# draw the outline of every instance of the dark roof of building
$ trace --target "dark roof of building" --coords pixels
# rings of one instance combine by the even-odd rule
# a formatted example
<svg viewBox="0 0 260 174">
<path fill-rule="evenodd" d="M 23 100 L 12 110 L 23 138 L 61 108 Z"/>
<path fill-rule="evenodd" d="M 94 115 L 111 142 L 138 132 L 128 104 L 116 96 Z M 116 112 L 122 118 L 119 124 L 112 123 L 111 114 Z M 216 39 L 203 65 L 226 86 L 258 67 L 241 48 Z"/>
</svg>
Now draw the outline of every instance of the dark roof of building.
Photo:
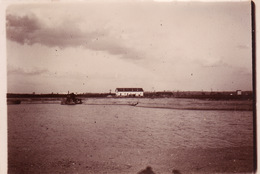
<svg viewBox="0 0 260 174">
<path fill-rule="evenodd" d="M 143 92 L 143 89 L 141 88 L 116 88 L 116 91 L 120 92 L 124 91 L 125 92 Z"/>
</svg>

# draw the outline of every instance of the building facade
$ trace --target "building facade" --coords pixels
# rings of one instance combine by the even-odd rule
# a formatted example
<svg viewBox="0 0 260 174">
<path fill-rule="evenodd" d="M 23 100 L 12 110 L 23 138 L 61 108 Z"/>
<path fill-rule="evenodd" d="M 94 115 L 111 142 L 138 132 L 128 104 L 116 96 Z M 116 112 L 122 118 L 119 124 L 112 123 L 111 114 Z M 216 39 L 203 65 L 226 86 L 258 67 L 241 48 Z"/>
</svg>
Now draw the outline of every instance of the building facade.
<svg viewBox="0 0 260 174">
<path fill-rule="evenodd" d="M 115 92 L 117 97 L 142 97 L 144 96 L 144 92 L 142 88 L 116 88 Z"/>
</svg>

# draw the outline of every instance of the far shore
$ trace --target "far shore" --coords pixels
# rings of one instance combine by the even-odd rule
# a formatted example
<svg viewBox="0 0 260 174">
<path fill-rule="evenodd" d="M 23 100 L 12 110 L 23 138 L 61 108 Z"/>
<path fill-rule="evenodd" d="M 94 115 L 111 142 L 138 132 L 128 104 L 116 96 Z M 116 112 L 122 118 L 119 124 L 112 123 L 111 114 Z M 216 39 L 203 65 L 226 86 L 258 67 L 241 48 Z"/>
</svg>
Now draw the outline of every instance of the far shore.
<svg viewBox="0 0 260 174">
<path fill-rule="evenodd" d="M 184 98 L 193 99 L 214 100 L 253 100 L 253 96 L 254 96 L 252 91 L 244 91 L 238 95 L 236 91 L 226 91 L 220 92 L 212 91 L 208 92 L 198 91 L 178 91 L 174 92 L 164 91 L 160 91 L 158 92 L 144 92 L 144 96 L 142 97 L 133 97 L 135 96 L 127 97 L 117 97 L 115 93 L 75 93 L 77 97 L 82 98 Z M 30 94 L 22 93 L 24 94 L 18 93 L 7 93 L 7 99 L 32 98 L 31 99 L 39 98 L 52 99 L 57 99 L 64 98 L 68 95 L 66 94 L 53 93 L 47 94 L 36 94 L 34 93 Z"/>
</svg>

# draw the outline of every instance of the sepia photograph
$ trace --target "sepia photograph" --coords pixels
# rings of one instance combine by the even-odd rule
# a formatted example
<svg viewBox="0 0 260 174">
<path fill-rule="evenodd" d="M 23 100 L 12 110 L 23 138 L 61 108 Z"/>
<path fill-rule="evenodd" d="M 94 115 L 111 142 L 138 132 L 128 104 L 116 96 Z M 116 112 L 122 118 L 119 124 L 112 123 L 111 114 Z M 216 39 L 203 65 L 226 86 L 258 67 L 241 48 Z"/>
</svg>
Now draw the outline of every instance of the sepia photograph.
<svg viewBox="0 0 260 174">
<path fill-rule="evenodd" d="M 7 89 L 6 93 L 7 121 L 7 166 L 8 174 L 128 174 L 253 174 L 256 169 L 256 140 L 255 63 L 254 4 L 251 0 L 235 1 L 155 1 L 150 0 L 71 1 L 53 1 L 44 2 L 16 3 L 8 5 L 5 12 L 6 50 L 6 69 Z"/>
</svg>

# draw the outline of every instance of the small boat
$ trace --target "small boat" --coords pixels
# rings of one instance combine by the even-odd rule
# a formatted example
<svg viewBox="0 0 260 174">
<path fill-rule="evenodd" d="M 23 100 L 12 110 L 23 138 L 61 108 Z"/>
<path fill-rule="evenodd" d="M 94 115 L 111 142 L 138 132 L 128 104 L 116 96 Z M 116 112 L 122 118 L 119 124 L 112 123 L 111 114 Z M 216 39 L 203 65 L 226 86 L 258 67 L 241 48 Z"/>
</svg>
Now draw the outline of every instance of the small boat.
<svg viewBox="0 0 260 174">
<path fill-rule="evenodd" d="M 9 105 L 14 104 L 21 104 L 21 100 L 7 100 L 7 104 Z"/>
<path fill-rule="evenodd" d="M 72 101 L 65 99 L 64 98 L 61 102 L 62 105 L 76 105 L 76 103 Z"/>
<path fill-rule="evenodd" d="M 75 94 L 73 93 L 69 94 L 68 94 L 66 98 L 67 99 L 62 99 L 61 104 L 64 105 L 71 105 L 82 104 L 82 99 L 76 98 Z"/>
<path fill-rule="evenodd" d="M 131 106 L 135 106 L 139 103 L 137 102 L 135 103 L 130 104 Z"/>
</svg>

